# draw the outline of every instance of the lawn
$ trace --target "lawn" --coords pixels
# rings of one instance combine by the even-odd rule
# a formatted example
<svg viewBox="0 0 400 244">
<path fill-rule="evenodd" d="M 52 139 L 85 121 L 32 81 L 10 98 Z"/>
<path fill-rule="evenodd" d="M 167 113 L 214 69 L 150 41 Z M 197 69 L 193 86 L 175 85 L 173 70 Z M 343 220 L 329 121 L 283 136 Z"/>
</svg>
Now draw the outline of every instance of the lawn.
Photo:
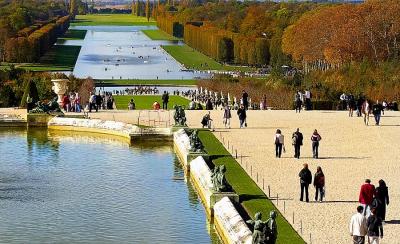
<svg viewBox="0 0 400 244">
<path fill-rule="evenodd" d="M 247 71 L 253 68 L 245 67 L 233 66 L 223 65 L 217 62 L 209 57 L 186 45 L 169 45 L 161 47 L 179 62 L 185 65 L 187 69 L 206 70 L 219 70 L 236 71 L 234 70 L 243 71 Z"/>
<path fill-rule="evenodd" d="M 112 80 L 95 80 L 96 86 L 116 86 L 137 85 L 170 85 L 179 86 L 196 85 L 198 81 L 193 79 L 185 80 L 180 79 L 176 80 L 151 80 L 131 79 L 127 80 L 125 79 L 117 80 L 119 79 L 116 79 Z"/>
<path fill-rule="evenodd" d="M 85 37 L 87 31 L 85 30 L 79 30 L 69 29 L 63 36 L 58 38 L 58 40 L 83 40 Z"/>
<path fill-rule="evenodd" d="M 156 101 L 158 101 L 162 108 L 162 104 L 161 95 L 125 95 L 121 96 L 114 96 L 115 102 L 117 109 L 125 110 L 128 109 L 129 100 L 133 98 L 136 106 L 136 109 L 142 110 L 147 109 L 152 109 L 152 104 Z M 174 105 L 183 105 L 187 107 L 188 106 L 190 101 L 186 99 L 179 96 L 170 95 L 170 97 L 168 105 L 168 109 L 172 110 Z"/>
<path fill-rule="evenodd" d="M 142 30 L 143 33 L 151 39 L 154 40 L 168 40 L 172 41 L 177 40 L 182 40 L 180 39 L 175 37 L 161 30 Z"/>
<path fill-rule="evenodd" d="M 111 25 L 126 26 L 143 25 L 155 25 L 156 23 L 152 18 L 148 22 L 146 17 L 140 17 L 130 14 L 93 14 L 91 15 L 77 15 L 74 21 L 70 22 L 72 26 L 83 26 L 106 25 Z"/>
<path fill-rule="evenodd" d="M 240 198 L 241 205 L 252 218 L 256 212 L 261 212 L 264 220 L 268 219 L 270 210 L 275 210 L 279 213 L 277 218 L 278 232 L 278 236 L 277 243 L 283 244 L 292 243 L 290 244 L 305 243 L 299 235 L 279 212 L 267 197 L 240 165 L 229 153 L 211 132 L 206 130 L 199 130 L 199 137 L 205 147 L 206 152 L 211 156 L 212 162 L 216 165 L 225 165 L 227 170 L 226 175 L 228 181 L 232 186 Z"/>
<path fill-rule="evenodd" d="M 81 48 L 80 46 L 54 45 L 45 55 L 41 57 L 38 63 L 27 64 L 23 64 L 19 66 L 17 65 L 20 68 L 33 71 L 72 71 L 74 67 Z"/>
</svg>

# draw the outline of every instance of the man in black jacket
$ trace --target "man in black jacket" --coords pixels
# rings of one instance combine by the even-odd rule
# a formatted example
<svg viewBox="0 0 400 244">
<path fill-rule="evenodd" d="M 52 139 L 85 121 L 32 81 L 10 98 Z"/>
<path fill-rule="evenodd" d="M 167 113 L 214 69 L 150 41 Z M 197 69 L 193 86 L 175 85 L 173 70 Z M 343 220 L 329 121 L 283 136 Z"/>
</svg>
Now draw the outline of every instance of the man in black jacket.
<svg viewBox="0 0 400 244">
<path fill-rule="evenodd" d="M 311 185 L 312 180 L 312 176 L 311 172 L 308 168 L 308 165 L 309 164 L 305 163 L 303 168 L 299 173 L 301 189 L 301 192 L 300 201 L 303 201 L 304 190 L 305 192 L 306 198 L 306 202 L 309 202 L 309 198 L 308 189 L 310 183 Z"/>
<path fill-rule="evenodd" d="M 292 138 L 292 145 L 293 145 L 295 150 L 295 154 L 294 157 L 298 159 L 299 159 L 300 155 L 300 148 L 303 144 L 303 136 L 301 132 L 300 133 L 299 128 L 297 128 L 296 132 L 293 133 Z"/>
<path fill-rule="evenodd" d="M 162 96 L 162 108 L 166 110 L 168 109 L 169 95 L 165 90 Z"/>
</svg>

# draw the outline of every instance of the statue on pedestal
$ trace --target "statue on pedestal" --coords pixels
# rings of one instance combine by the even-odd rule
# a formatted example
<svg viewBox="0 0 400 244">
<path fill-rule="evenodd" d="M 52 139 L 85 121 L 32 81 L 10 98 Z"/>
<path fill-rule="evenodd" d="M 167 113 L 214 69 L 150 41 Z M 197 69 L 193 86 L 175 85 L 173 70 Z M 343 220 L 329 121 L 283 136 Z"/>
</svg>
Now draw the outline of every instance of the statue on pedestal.
<svg viewBox="0 0 400 244">
<path fill-rule="evenodd" d="M 176 126 L 187 126 L 186 122 L 186 118 L 185 114 L 184 109 L 183 107 L 179 105 L 180 106 L 175 105 L 174 117 L 175 125 Z"/>
<path fill-rule="evenodd" d="M 49 114 L 56 113 L 61 113 L 62 115 L 62 112 L 57 102 L 57 98 L 56 98 L 51 101 L 50 101 L 46 104 L 39 101 L 36 103 L 36 107 L 34 109 L 30 110 L 30 113 L 45 113 Z"/>
<path fill-rule="evenodd" d="M 198 136 L 198 132 L 197 130 L 193 130 L 192 134 L 189 136 L 190 142 L 190 149 L 188 149 L 192 152 L 202 152 L 204 148 L 204 147 Z"/>
<path fill-rule="evenodd" d="M 231 187 L 227 181 L 225 176 L 226 168 L 224 165 L 220 165 L 219 168 L 217 165 L 214 169 L 214 171 L 212 175 L 212 182 L 214 187 L 214 191 L 219 192 L 228 192 L 232 191 Z"/>
</svg>

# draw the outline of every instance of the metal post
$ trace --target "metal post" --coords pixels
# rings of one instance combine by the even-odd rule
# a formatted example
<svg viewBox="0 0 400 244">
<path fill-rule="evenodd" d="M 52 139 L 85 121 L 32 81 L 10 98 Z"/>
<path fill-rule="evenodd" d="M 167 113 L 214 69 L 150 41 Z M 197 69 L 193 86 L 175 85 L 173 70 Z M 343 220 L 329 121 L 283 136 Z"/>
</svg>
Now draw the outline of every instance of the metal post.
<svg viewBox="0 0 400 244">
<path fill-rule="evenodd" d="M 235 158 L 237 159 L 238 158 L 237 149 L 235 149 Z"/>
<path fill-rule="evenodd" d="M 256 181 L 258 184 L 258 173 L 257 171 Z"/>
<path fill-rule="evenodd" d="M 252 166 L 251 164 L 250 172 L 250 176 L 252 176 Z"/>
<path fill-rule="evenodd" d="M 294 224 L 294 217 L 295 215 L 293 211 L 292 220 L 292 224 Z"/>
<path fill-rule="evenodd" d="M 285 200 L 283 203 L 284 213 L 285 213 L 286 208 L 285 204 Z"/>
<path fill-rule="evenodd" d="M 243 156 L 242 158 L 243 155 L 241 155 L 240 158 L 240 163 L 242 166 L 242 160 Z"/>
<path fill-rule="evenodd" d="M 229 151 L 229 139 L 227 142 L 227 147 Z"/>
<path fill-rule="evenodd" d="M 270 196 L 270 185 L 268 185 L 268 196 L 270 199 L 271 194 Z"/>
<path fill-rule="evenodd" d="M 279 203 L 279 199 L 278 192 L 276 197 L 277 203 L 277 207 Z"/>
<path fill-rule="evenodd" d="M 222 136 L 222 143 L 224 146 L 225 141 L 224 143 L 224 138 Z"/>
<path fill-rule="evenodd" d="M 264 177 L 262 180 L 263 182 L 262 186 L 263 185 L 262 187 L 264 191 Z"/>
<path fill-rule="evenodd" d="M 312 242 L 312 234 L 310 232 L 310 239 L 309 243 L 311 244 Z"/>
<path fill-rule="evenodd" d="M 300 230 L 301 236 L 303 233 L 303 231 L 302 220 L 300 220 Z"/>
</svg>

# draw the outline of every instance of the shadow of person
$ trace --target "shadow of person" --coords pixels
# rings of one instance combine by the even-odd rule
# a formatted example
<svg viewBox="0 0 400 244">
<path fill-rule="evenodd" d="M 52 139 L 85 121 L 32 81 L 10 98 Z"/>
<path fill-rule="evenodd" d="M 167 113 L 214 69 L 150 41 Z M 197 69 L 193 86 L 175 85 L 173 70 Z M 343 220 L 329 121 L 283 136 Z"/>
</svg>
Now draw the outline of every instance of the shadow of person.
<svg viewBox="0 0 400 244">
<path fill-rule="evenodd" d="M 396 224 L 396 225 L 400 224 L 400 220 L 389 220 L 384 222 L 387 224 Z"/>
</svg>

